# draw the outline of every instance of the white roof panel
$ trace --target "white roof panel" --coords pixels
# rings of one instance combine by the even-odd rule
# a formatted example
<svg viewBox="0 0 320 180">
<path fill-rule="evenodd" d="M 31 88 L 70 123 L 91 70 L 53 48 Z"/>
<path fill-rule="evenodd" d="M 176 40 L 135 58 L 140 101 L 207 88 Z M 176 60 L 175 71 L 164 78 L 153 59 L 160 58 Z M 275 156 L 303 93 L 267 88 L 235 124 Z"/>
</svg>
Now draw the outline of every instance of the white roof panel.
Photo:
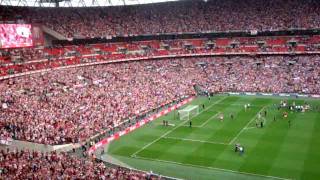
<svg viewBox="0 0 320 180">
<path fill-rule="evenodd" d="M 157 3 L 164 2 L 177 1 L 179 0 L 72 0 L 68 1 L 69 0 L 65 1 L 59 2 L 59 6 L 62 7 L 86 7 L 107 6 L 114 6 L 133 5 L 144 4 Z M 11 6 L 16 6 L 47 7 L 55 7 L 55 3 L 51 2 L 48 2 L 51 0 L 0 0 L 0 5 Z M 46 3 L 43 1 L 47 1 Z"/>
</svg>

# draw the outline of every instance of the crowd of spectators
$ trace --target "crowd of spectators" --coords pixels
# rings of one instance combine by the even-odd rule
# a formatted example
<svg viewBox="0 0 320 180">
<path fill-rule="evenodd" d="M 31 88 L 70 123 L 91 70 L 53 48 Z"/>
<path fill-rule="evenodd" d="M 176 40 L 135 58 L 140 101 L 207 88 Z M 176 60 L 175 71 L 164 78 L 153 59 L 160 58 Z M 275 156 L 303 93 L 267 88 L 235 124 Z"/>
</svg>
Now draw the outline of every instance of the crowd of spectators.
<svg viewBox="0 0 320 180">
<path fill-rule="evenodd" d="M 11 20 L 22 19 L 26 22 L 43 24 L 69 38 L 83 38 L 120 36 L 146 34 L 189 32 L 222 31 L 240 31 L 255 30 L 259 31 L 280 30 L 285 30 L 293 28 L 301 28 L 312 29 L 320 27 L 320 4 L 318 0 L 309 0 L 305 1 L 295 0 L 240 0 L 211 0 L 207 1 L 193 1 L 171 2 L 165 3 L 134 6 L 75 8 L 64 8 L 60 9 L 52 8 L 1 8 L 1 20 Z"/>
<path fill-rule="evenodd" d="M 1 100 L 6 101 L 9 107 L 1 111 L 1 123 L 7 124 L 1 128 L 10 130 L 1 132 L 8 132 L 16 138 L 31 141 L 48 144 L 57 144 L 71 142 L 78 142 L 87 138 L 107 128 L 111 128 L 129 117 L 135 116 L 164 104 L 166 104 L 179 97 L 186 94 L 193 94 L 192 89 L 186 85 L 176 83 L 177 78 L 169 80 L 164 76 L 172 74 L 145 68 L 150 63 L 144 62 L 136 62 L 132 63 L 111 64 L 106 66 L 95 66 L 76 69 L 70 69 L 67 71 L 56 71 L 46 74 L 39 74 L 21 78 L 11 79 L 4 81 L 0 84 L 1 94 Z M 162 63 L 154 62 L 154 65 L 160 66 Z"/>
<path fill-rule="evenodd" d="M 74 156 L 69 155 L 65 153 L 57 153 L 55 152 L 47 153 L 24 151 L 10 151 L 0 150 L 0 179 L 13 179 L 17 180 L 34 179 L 96 179 L 105 180 L 109 179 L 120 180 L 126 179 L 131 180 L 143 180 L 162 179 L 150 174 L 122 168 L 113 168 L 105 166 L 102 162 L 100 163 L 93 160 L 78 158 Z"/>
<path fill-rule="evenodd" d="M 237 91 L 242 92 L 262 92 L 320 94 L 320 56 L 270 56 L 252 57 L 248 56 L 191 58 L 182 58 L 128 62 L 61 70 L 4 80 L 0 84 L 0 98 L 2 105 L 0 109 L 0 138 L 10 137 L 17 139 L 47 144 L 61 144 L 73 142 L 80 142 L 104 130 L 113 128 L 123 121 L 137 116 L 182 97 L 194 95 L 193 85 L 197 84 L 213 92 Z"/>
<path fill-rule="evenodd" d="M 319 80 L 320 70 L 319 66 L 320 62 L 320 56 L 263 56 L 258 58 L 251 57 L 249 58 L 238 57 L 228 58 L 224 58 L 221 64 L 217 63 L 206 69 L 208 76 L 207 82 L 203 85 L 213 92 L 223 92 L 227 91 L 242 92 L 258 92 L 281 93 L 292 93 L 315 94 L 320 94 L 320 85 Z"/>
<path fill-rule="evenodd" d="M 285 54 L 292 53 L 320 53 L 320 36 L 314 36 L 275 36 L 241 37 L 204 39 L 191 39 L 159 40 L 127 42 L 123 42 L 100 44 L 64 46 L 60 46 L 47 48 L 30 48 L 4 49 L 0 50 L 0 76 L 20 73 L 22 72 L 53 68 L 61 66 L 100 61 L 121 60 L 128 58 L 150 58 L 156 56 L 176 55 L 178 56 L 182 55 L 203 54 L 209 53 L 226 54 L 235 53 L 242 54 L 281 53 Z"/>
<path fill-rule="evenodd" d="M 105 130 L 111 130 L 125 120 L 134 118 L 158 107 L 184 97 L 195 95 L 193 85 L 197 85 L 214 93 L 230 91 L 239 92 L 262 92 L 320 94 L 320 55 L 287 56 L 245 56 L 182 58 L 128 62 L 53 71 L 10 79 L 0 81 L 0 139 L 10 138 L 51 145 L 81 142 Z M 293 28 L 315 29 L 320 28 L 320 1 L 280 0 L 211 0 L 207 1 L 187 1 L 124 7 L 66 8 L 61 9 L 49 8 L 0 7 L 0 22 L 12 21 L 43 24 L 68 38 L 91 38 L 95 37 L 108 38 L 115 36 L 168 33 L 220 31 L 254 31 L 287 30 Z M 214 40 L 215 48 L 208 48 L 205 41 L 198 47 L 190 49 L 184 48 L 184 41 L 159 41 L 155 48 L 151 46 L 141 54 L 121 54 L 116 46 L 113 52 L 107 43 L 99 57 L 82 58 L 77 56 L 87 53 L 94 53 L 95 46 L 83 47 L 78 46 L 43 49 L 28 48 L 4 50 L 0 51 L 0 75 L 5 75 L 14 66 L 13 70 L 21 72 L 52 67 L 129 57 L 214 52 L 289 52 L 300 48 L 300 52 L 319 50 L 318 39 L 309 46 L 309 37 L 299 38 L 305 47 L 290 47 L 286 38 L 283 44 L 274 43 L 277 48 L 270 46 L 258 46 L 259 36 L 256 40 L 230 39 L 226 41 Z M 147 174 L 120 168 L 111 168 L 89 159 L 82 159 L 63 153 L 46 153 L 23 151 L 0 151 L 0 177 L 11 179 L 83 179 L 153 179 Z M 52 59 L 44 64 L 29 63 L 28 67 L 19 68 L 18 66 L 9 64 L 19 64 L 33 60 L 45 59 Z M 78 57 L 75 61 L 69 60 L 54 61 L 55 58 L 64 58 L 70 55 Z M 169 44 L 169 50 L 159 48 L 161 44 Z M 262 41 L 278 41 L 262 38 Z M 230 43 L 235 43 L 234 48 Z"/>
<path fill-rule="evenodd" d="M 14 49 L 4 49 L 0 51 L 0 57 L 2 57 L 5 61 L 7 58 L 7 63 L 21 63 L 29 61 L 42 59 L 45 58 L 45 54 L 42 49 L 30 48 L 16 48 Z"/>
</svg>

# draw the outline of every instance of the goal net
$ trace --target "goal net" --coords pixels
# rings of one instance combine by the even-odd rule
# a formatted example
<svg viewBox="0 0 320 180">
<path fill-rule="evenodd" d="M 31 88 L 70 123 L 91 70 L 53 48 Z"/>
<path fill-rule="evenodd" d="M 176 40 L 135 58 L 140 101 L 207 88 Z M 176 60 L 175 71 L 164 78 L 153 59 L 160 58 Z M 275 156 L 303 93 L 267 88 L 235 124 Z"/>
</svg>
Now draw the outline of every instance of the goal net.
<svg viewBox="0 0 320 180">
<path fill-rule="evenodd" d="M 179 119 L 182 120 L 188 120 L 197 115 L 198 113 L 199 115 L 199 106 L 197 105 L 190 105 L 186 107 L 185 108 L 178 111 L 179 115 Z"/>
</svg>

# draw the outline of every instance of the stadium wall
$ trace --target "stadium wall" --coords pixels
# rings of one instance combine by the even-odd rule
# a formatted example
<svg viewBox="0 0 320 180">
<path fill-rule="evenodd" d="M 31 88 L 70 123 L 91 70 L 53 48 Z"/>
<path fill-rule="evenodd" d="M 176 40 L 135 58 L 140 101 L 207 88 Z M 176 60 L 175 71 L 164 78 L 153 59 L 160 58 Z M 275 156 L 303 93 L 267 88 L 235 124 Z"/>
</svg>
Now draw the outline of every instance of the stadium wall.
<svg viewBox="0 0 320 180">
<path fill-rule="evenodd" d="M 71 40 L 53 40 L 51 44 L 57 45 L 61 45 L 65 46 L 70 45 L 74 45 L 97 44 L 102 43 L 125 42 L 139 41 L 160 40 L 164 40 L 187 39 L 195 39 L 204 38 L 211 39 L 215 38 L 236 37 L 248 37 L 271 36 L 282 36 L 305 35 L 320 35 L 320 29 L 291 29 L 284 31 L 259 31 L 255 32 L 249 31 L 238 31 L 216 32 L 211 32 L 191 33 L 193 32 L 185 33 L 176 33 L 156 34 L 152 34 L 124 36 L 117 36 L 109 38 L 101 38 L 79 39 L 75 38 Z"/>
<path fill-rule="evenodd" d="M 227 94 L 232 95 L 239 95 L 256 96 L 271 96 L 288 97 L 305 98 L 320 98 L 320 95 L 314 94 L 307 94 L 291 93 L 267 93 L 251 92 L 226 92 Z"/>
</svg>

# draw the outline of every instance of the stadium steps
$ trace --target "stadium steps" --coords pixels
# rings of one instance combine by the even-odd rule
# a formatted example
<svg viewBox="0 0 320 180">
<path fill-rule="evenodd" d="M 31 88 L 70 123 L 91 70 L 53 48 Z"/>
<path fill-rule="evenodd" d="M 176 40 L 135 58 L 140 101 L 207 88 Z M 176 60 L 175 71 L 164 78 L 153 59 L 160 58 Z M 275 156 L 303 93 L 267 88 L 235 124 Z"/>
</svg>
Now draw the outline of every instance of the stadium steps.
<svg viewBox="0 0 320 180">
<path fill-rule="evenodd" d="M 8 148 L 10 150 L 28 150 L 32 151 L 49 152 L 53 151 L 62 152 L 71 151 L 74 146 L 76 148 L 80 146 L 79 144 L 74 144 L 76 145 L 71 144 L 59 145 L 54 145 L 56 146 L 41 144 L 24 141 L 14 140 L 12 140 L 9 146 L 3 145 L 5 146 L 0 146 L 0 149 L 6 149 Z"/>
<path fill-rule="evenodd" d="M 43 25 L 42 28 L 43 31 L 48 34 L 59 40 L 67 40 L 67 38 L 58 32 L 53 30 L 52 29 L 48 27 Z"/>
</svg>

